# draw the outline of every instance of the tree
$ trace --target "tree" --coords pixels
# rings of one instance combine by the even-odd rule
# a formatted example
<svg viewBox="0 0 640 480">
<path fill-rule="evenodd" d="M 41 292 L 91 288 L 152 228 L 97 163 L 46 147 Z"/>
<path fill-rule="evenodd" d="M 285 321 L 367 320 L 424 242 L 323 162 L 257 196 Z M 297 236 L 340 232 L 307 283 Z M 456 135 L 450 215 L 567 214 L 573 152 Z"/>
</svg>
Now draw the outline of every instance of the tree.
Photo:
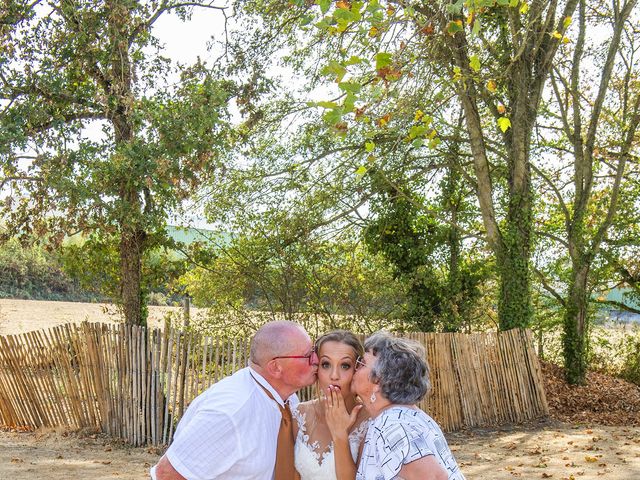
<svg viewBox="0 0 640 480">
<path fill-rule="evenodd" d="M 369 333 L 383 327 L 401 329 L 400 318 L 405 298 L 401 286 L 395 281 L 379 257 L 368 254 L 347 229 L 330 238 L 325 238 L 317 231 L 304 234 L 298 229 L 308 216 L 298 220 L 295 213 L 276 212 L 274 216 L 265 213 L 260 220 L 248 223 L 234 230 L 233 238 L 220 242 L 212 238 L 211 244 L 193 245 L 188 254 L 197 266 L 183 277 L 183 282 L 198 306 L 209 308 L 208 329 L 224 334 L 254 330 L 267 319 L 288 319 L 302 323 L 308 330 L 319 333 L 328 329 L 348 328 Z"/>
<path fill-rule="evenodd" d="M 0 188 L 8 193 L 3 211 L 11 234 L 34 234 L 59 243 L 66 233 L 94 234 L 118 245 L 119 297 L 127 323 L 144 324 L 144 301 L 141 286 L 141 266 L 145 250 L 166 241 L 163 229 L 169 211 L 177 209 L 198 184 L 216 173 L 223 162 L 223 146 L 227 143 L 226 106 L 235 88 L 228 82 L 219 80 L 201 63 L 184 69 L 173 87 L 164 80 L 172 71 L 169 61 L 162 57 L 159 41 L 153 35 L 153 25 L 163 15 L 174 10 L 186 19 L 196 7 L 224 10 L 208 1 L 74 0 L 39 1 L 11 0 L 0 15 L 1 36 L 0 59 L 0 159 L 3 171 Z"/>
<path fill-rule="evenodd" d="M 487 242 L 494 254 L 500 280 L 499 321 L 501 329 L 529 325 L 533 314 L 530 299 L 530 267 L 533 201 L 530 158 L 533 131 L 545 85 L 559 46 L 564 40 L 577 0 L 570 0 L 560 5 L 556 2 L 485 1 L 429 2 L 410 4 L 372 0 L 309 3 L 297 0 L 287 7 L 271 2 L 251 2 L 253 11 L 263 8 L 267 24 L 278 24 L 272 29 L 284 33 L 294 47 L 295 65 L 303 72 L 315 74 L 312 85 L 317 82 L 317 72 L 330 77 L 337 87 L 335 99 L 316 104 L 325 110 L 324 119 L 340 136 L 364 138 L 378 158 L 384 159 L 378 148 L 386 143 L 407 141 L 417 150 L 436 149 L 446 130 L 456 127 L 452 97 L 463 108 L 473 170 L 470 175 L 461 164 L 457 171 L 467 176 L 476 190 Z M 319 50 L 321 54 L 307 63 L 299 59 Z M 417 111 L 426 112 L 426 122 L 415 121 Z M 304 44 L 301 31 L 313 36 Z"/>
<path fill-rule="evenodd" d="M 419 198 L 411 191 L 411 183 L 405 179 L 390 179 L 386 176 L 378 176 L 374 169 L 368 174 L 373 177 L 373 189 L 378 191 L 371 202 L 371 209 L 374 214 L 364 231 L 364 238 L 367 246 L 374 254 L 382 253 L 393 268 L 396 277 L 406 285 L 408 299 L 407 322 L 416 326 L 420 331 L 429 332 L 441 331 L 452 332 L 460 331 L 465 325 L 470 328 L 472 312 L 482 293 L 480 287 L 489 277 L 486 259 L 470 253 L 471 248 L 463 249 L 463 236 L 459 228 L 469 222 L 464 218 L 470 210 L 466 200 L 469 194 L 460 189 L 460 181 L 450 169 L 443 179 L 438 198 L 430 200 Z M 431 214 L 420 213 L 426 211 Z"/>
<path fill-rule="evenodd" d="M 632 14 L 637 2 L 633 0 L 611 5 L 605 2 L 589 3 L 581 0 L 577 17 L 577 37 L 571 56 L 567 55 L 555 66 L 551 76 L 554 95 L 549 119 L 561 121 L 560 133 L 556 134 L 556 127 L 549 128 L 548 148 L 561 162 L 558 168 L 548 167 L 546 172 L 538 170 L 546 187 L 554 197 L 555 216 L 560 219 L 561 241 L 569 255 L 570 265 L 564 295 L 554 293 L 561 300 L 564 307 L 563 348 L 568 381 L 573 384 L 584 384 L 587 367 L 588 309 L 594 285 L 598 282 L 590 274 L 614 224 L 626 220 L 616 218 L 621 201 L 632 207 L 636 198 L 624 198 L 625 183 L 628 188 L 637 176 L 637 160 L 633 160 L 633 151 L 638 145 L 637 133 L 640 122 L 640 92 L 638 80 L 640 66 L 635 58 L 640 38 Z M 608 29 L 606 49 L 601 52 L 591 42 L 599 29 Z M 599 79 L 592 78 L 584 67 L 591 63 L 600 74 Z M 570 178 L 561 172 L 568 156 L 572 173 Z"/>
<path fill-rule="evenodd" d="M 562 9 L 554 2 L 526 2 L 492 2 L 487 10 L 473 8 L 471 4 L 450 9 L 455 18 L 439 15 L 441 28 L 447 27 L 447 43 L 462 77 L 458 82 L 457 94 L 463 107 L 472 151 L 480 206 L 489 244 L 494 252 L 501 280 L 499 313 L 501 329 L 517 326 L 529 326 L 532 318 L 529 271 L 532 236 L 533 195 L 531 185 L 531 152 L 532 135 L 545 85 L 558 48 L 568 27 L 577 2 L 568 0 Z M 490 162 L 487 149 L 489 137 L 483 130 L 479 105 L 480 98 L 503 134 L 501 140 L 507 163 L 507 203 L 503 227 L 497 221 Z M 466 19 L 470 19 L 477 34 L 470 37 L 460 25 Z M 489 77 L 477 76 L 486 63 Z M 495 34 L 496 41 L 488 43 L 486 34 Z M 475 22 L 483 22 L 485 26 L 477 26 Z"/>
</svg>

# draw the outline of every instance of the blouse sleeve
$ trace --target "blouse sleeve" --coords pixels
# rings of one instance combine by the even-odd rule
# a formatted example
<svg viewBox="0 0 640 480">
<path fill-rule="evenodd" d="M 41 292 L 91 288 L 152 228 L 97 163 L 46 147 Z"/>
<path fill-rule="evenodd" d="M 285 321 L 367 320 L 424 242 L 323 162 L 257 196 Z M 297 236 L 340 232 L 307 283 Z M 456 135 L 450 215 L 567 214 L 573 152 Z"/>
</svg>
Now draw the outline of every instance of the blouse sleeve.
<svg viewBox="0 0 640 480">
<path fill-rule="evenodd" d="M 383 429 L 377 439 L 375 449 L 377 460 L 377 464 L 382 472 L 385 480 L 390 480 L 395 478 L 399 473 L 403 465 L 419 459 L 429 455 L 435 455 L 435 451 L 433 441 L 434 432 L 430 431 L 425 432 L 404 424 L 397 423 L 389 425 Z"/>
</svg>

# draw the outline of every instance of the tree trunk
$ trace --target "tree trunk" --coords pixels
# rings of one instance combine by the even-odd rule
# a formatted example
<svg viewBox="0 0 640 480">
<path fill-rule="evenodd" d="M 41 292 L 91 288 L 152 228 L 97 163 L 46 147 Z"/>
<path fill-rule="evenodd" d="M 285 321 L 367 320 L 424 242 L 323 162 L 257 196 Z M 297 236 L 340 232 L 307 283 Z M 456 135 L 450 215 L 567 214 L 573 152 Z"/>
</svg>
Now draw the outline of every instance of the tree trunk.
<svg viewBox="0 0 640 480">
<path fill-rule="evenodd" d="M 115 155 L 123 155 L 125 164 L 128 168 L 121 168 L 119 172 L 121 176 L 119 195 L 121 206 L 119 222 L 120 232 L 120 285 L 121 299 L 126 323 L 134 325 L 146 325 L 146 315 L 141 286 L 142 268 L 142 259 L 145 246 L 146 232 L 141 228 L 142 213 L 140 188 L 136 187 L 137 159 L 132 157 L 128 148 L 135 139 L 132 115 L 132 107 L 135 102 L 132 88 L 133 78 L 132 66 L 129 54 L 129 37 L 131 26 L 131 17 L 130 6 L 121 0 L 111 0 L 106 3 L 109 9 L 108 32 L 111 48 L 110 69 L 106 75 L 108 90 L 113 109 L 109 114 L 114 130 Z"/>
<path fill-rule="evenodd" d="M 531 236 L 532 226 L 532 199 L 529 150 L 532 120 L 536 115 L 529 110 L 529 104 L 515 99 L 511 102 L 514 106 L 512 127 L 505 136 L 508 145 L 509 169 L 509 195 L 507 215 L 502 234 L 503 254 L 497 255 L 498 269 L 500 274 L 499 321 L 500 330 L 504 331 L 513 328 L 527 328 L 532 324 L 533 312 L 531 301 L 530 278 Z M 516 86 L 516 90 L 528 91 L 523 78 L 521 84 Z"/>
<path fill-rule="evenodd" d="M 459 202 L 457 188 L 457 179 L 456 172 L 450 166 L 447 170 L 447 175 L 444 192 L 445 194 L 445 207 L 450 216 L 450 225 L 448 229 L 449 265 L 448 291 L 449 299 L 446 305 L 447 310 L 443 315 L 444 324 L 443 327 L 444 332 L 456 332 L 460 331 L 465 319 L 461 318 L 458 306 L 459 298 L 461 293 L 460 264 L 460 253 L 462 241 L 460 232 L 458 228 L 458 218 Z"/>
<path fill-rule="evenodd" d="M 570 384 L 581 385 L 585 383 L 587 367 L 586 354 L 586 336 L 588 297 L 587 285 L 589 266 L 586 261 L 578 265 L 574 265 L 570 287 L 566 305 L 564 322 L 563 345 L 567 380 Z"/>
<path fill-rule="evenodd" d="M 512 225 L 507 225 L 505 230 L 509 230 L 508 236 L 505 240 L 508 244 L 505 251 L 497 256 L 497 263 L 500 280 L 500 293 L 498 307 L 499 330 L 503 331 L 514 328 L 526 328 L 531 324 L 532 314 L 530 291 L 529 258 L 523 251 L 523 240 L 513 233 L 514 229 Z"/>
<path fill-rule="evenodd" d="M 518 327 L 528 327 L 532 319 L 529 266 L 531 244 L 531 227 L 532 211 L 529 154 L 529 145 L 533 120 L 530 102 L 523 102 L 514 94 L 514 105 L 520 104 L 514 111 L 511 130 L 505 135 L 509 160 L 509 204 L 504 230 L 500 229 L 495 215 L 492 183 L 489 164 L 478 106 L 475 99 L 477 95 L 471 83 L 465 87 L 460 88 L 459 95 L 463 108 L 472 151 L 477 182 L 477 195 L 489 245 L 495 254 L 500 278 L 500 295 L 498 309 L 500 331 Z M 523 97 L 527 94 L 526 81 L 522 85 L 518 85 L 518 94 Z M 458 59 L 459 65 L 465 65 L 469 62 L 464 59 Z"/>
<path fill-rule="evenodd" d="M 132 228 L 125 224 L 121 226 L 120 252 L 121 296 L 125 320 L 129 324 L 146 326 L 146 317 L 141 286 L 141 273 L 142 257 L 144 249 L 145 232 L 139 229 Z"/>
</svg>

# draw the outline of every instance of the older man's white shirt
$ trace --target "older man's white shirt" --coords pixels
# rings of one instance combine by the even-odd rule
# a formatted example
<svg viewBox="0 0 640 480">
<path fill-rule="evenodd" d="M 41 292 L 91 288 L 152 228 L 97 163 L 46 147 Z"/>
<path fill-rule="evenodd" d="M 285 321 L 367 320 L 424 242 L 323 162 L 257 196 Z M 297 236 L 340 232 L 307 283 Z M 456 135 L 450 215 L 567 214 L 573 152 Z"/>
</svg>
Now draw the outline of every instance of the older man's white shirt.
<svg viewBox="0 0 640 480">
<path fill-rule="evenodd" d="M 275 390 L 258 373 L 247 367 L 213 385 L 194 400 L 185 413 L 176 430 L 173 442 L 165 454 L 175 470 L 188 480 L 208 480 L 220 478 L 244 480 L 272 480 L 281 414 L 277 405 L 256 382 L 257 381 L 272 393 L 277 402 L 283 405 L 283 401 Z M 288 400 L 293 404 L 299 402 L 295 394 Z M 151 478 L 155 480 L 155 466 L 151 470 Z"/>
</svg>

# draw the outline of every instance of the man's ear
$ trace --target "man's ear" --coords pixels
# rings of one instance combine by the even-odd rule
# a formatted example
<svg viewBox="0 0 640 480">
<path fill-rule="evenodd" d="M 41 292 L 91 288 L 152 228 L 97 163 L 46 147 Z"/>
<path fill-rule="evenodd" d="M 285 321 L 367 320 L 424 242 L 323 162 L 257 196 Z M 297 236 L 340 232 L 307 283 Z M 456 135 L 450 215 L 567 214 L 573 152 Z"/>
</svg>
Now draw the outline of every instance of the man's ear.
<svg viewBox="0 0 640 480">
<path fill-rule="evenodd" d="M 272 377 L 273 378 L 277 378 L 278 379 L 282 377 L 283 371 L 282 367 L 277 361 L 273 360 L 270 360 L 266 365 L 265 370 L 267 371 L 268 375 Z"/>
</svg>

